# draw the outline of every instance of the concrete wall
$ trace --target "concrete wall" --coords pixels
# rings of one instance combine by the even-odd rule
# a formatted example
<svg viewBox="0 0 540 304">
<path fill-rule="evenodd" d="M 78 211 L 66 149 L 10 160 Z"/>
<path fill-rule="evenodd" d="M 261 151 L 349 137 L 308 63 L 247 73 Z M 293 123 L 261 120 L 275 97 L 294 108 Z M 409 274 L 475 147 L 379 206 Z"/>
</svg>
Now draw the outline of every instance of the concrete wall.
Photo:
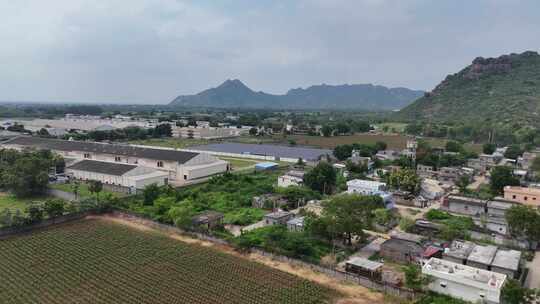
<svg viewBox="0 0 540 304">
<path fill-rule="evenodd" d="M 448 205 L 448 211 L 450 212 L 462 214 L 467 215 L 474 215 L 472 216 L 480 215 L 485 213 L 485 209 L 484 206 L 480 206 L 475 204 L 470 204 L 459 202 L 449 200 Z"/>
</svg>

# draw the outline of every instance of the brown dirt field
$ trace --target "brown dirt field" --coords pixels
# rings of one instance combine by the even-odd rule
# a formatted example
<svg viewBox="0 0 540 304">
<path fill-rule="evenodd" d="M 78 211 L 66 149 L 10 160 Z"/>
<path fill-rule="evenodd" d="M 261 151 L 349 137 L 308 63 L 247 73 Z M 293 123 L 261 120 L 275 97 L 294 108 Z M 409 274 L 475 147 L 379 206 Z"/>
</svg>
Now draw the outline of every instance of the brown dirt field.
<svg viewBox="0 0 540 304">
<path fill-rule="evenodd" d="M 227 253 L 261 263 L 267 266 L 307 279 L 335 290 L 347 297 L 336 300 L 336 304 L 379 304 L 390 303 L 385 301 L 382 293 L 376 292 L 364 287 L 347 282 L 343 282 L 318 272 L 308 269 L 273 260 L 271 258 L 252 253 L 247 255 L 239 253 L 229 246 L 220 245 L 174 233 L 172 234 L 167 234 L 170 238 L 192 244 L 196 244 L 202 246 L 215 248 Z M 102 216 L 93 216 L 88 218 L 93 217 L 103 219 L 131 227 L 138 230 L 151 232 L 162 233 L 161 231 L 135 222 L 106 215 Z"/>
</svg>

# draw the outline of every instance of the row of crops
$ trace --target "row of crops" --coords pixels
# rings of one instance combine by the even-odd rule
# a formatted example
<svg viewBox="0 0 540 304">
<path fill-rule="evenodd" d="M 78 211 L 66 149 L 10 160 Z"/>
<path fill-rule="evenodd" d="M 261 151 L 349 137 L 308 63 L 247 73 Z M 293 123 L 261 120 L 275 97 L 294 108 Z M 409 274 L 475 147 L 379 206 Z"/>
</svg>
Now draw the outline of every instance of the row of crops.
<svg viewBox="0 0 540 304">
<path fill-rule="evenodd" d="M 327 303 L 335 294 L 331 291 L 310 282 L 280 271 L 208 248 L 177 242 L 159 234 L 140 232 L 127 227 L 97 219 L 71 223 L 35 233 L 0 241 L 0 303 L 217 303 Z"/>
</svg>

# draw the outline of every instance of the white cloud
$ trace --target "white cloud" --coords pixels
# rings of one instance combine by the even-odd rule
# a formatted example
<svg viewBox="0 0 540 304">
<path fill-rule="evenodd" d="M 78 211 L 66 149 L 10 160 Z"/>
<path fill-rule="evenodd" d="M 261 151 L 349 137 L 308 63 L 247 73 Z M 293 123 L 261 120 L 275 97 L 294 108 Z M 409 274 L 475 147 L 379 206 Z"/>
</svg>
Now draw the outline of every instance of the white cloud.
<svg viewBox="0 0 540 304">
<path fill-rule="evenodd" d="M 540 22 L 535 13 L 540 7 L 536 1 L 491 1 L 367 0 L 309 0 L 261 2 L 243 0 L 223 2 L 168 0 L 48 0 L 0 1 L 0 59 L 0 100 L 38 100 L 152 102 L 166 102 L 178 94 L 188 94 L 216 85 L 227 78 L 240 78 L 258 90 L 282 93 L 289 88 L 320 83 L 376 83 L 395 86 L 430 89 L 447 74 L 457 71 L 477 56 L 489 56 L 540 48 L 540 43 L 537 39 Z"/>
</svg>

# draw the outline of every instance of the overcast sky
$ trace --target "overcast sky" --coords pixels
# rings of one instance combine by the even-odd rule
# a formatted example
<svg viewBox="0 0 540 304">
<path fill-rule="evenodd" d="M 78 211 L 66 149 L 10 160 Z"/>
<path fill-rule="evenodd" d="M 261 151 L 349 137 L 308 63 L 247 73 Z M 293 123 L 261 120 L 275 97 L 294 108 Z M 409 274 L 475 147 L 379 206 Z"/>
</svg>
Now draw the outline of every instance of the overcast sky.
<svg viewBox="0 0 540 304">
<path fill-rule="evenodd" d="M 317 84 L 370 83 L 430 90 L 449 73 L 454 73 L 471 62 L 477 56 L 489 57 L 507 53 L 540 49 L 540 0 L 339 0 L 200 0 L 196 1 L 160 0 L 0 0 L 0 100 L 124 103 L 167 103 L 178 94 L 191 94 L 217 85 L 229 78 L 238 78 L 255 90 L 283 94 L 289 89 Z"/>
</svg>

